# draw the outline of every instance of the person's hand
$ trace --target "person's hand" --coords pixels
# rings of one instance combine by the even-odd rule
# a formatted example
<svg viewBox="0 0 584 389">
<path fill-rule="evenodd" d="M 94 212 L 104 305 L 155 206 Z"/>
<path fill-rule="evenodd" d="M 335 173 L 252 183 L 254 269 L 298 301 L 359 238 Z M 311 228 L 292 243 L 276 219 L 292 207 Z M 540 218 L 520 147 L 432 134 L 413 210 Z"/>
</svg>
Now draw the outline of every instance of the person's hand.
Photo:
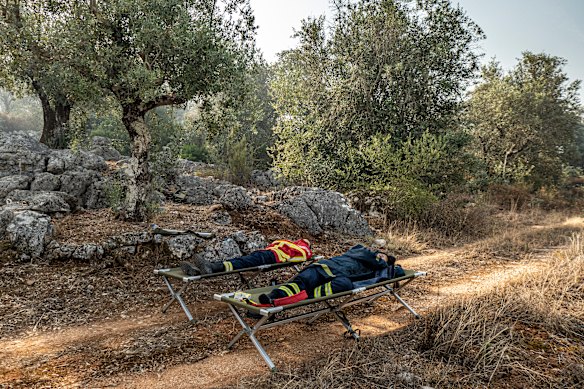
<svg viewBox="0 0 584 389">
<path fill-rule="evenodd" d="M 388 261 L 388 256 L 386 254 L 382 253 L 378 253 L 376 257 L 378 260 L 382 260 L 386 262 Z"/>
</svg>

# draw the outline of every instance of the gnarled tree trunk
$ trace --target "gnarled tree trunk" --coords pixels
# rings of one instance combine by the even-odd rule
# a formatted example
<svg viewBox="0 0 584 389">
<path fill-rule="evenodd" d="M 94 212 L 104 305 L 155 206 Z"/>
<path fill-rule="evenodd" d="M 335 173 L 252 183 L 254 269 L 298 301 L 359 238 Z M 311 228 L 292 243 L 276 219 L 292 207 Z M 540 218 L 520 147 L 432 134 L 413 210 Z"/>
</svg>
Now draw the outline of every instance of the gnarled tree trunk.
<svg viewBox="0 0 584 389">
<path fill-rule="evenodd" d="M 123 122 L 129 134 L 132 144 L 132 156 L 130 159 L 128 173 L 128 181 L 126 187 L 125 205 L 122 216 L 127 220 L 144 221 L 149 218 L 148 206 L 150 190 L 151 176 L 149 165 L 149 150 L 151 141 L 151 137 L 145 122 L 144 113 L 133 107 L 124 107 Z"/>
<path fill-rule="evenodd" d="M 40 84 L 36 81 L 32 83 L 41 102 L 44 122 L 40 142 L 54 149 L 63 149 L 68 147 L 68 136 L 67 125 L 69 121 L 72 105 L 64 98 L 57 97 L 52 105 L 48 96 Z"/>
</svg>

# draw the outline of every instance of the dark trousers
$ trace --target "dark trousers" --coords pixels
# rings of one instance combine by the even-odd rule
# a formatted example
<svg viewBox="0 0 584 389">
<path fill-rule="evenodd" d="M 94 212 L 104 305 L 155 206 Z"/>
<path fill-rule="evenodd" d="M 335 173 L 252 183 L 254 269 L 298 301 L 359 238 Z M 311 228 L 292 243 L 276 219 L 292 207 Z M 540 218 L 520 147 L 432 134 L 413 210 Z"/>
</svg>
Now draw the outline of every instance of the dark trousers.
<svg viewBox="0 0 584 389">
<path fill-rule="evenodd" d="M 247 255 L 243 256 L 232 259 L 225 262 L 231 262 L 234 270 L 245 268 L 253 267 L 261 265 L 277 263 L 275 254 L 269 250 L 259 250 Z"/>
<path fill-rule="evenodd" d="M 329 282 L 331 282 L 332 293 L 338 293 L 344 291 L 351 290 L 353 286 L 352 281 L 348 278 L 339 276 L 332 278 L 326 276 L 321 273 L 318 268 L 312 266 L 305 269 L 292 279 L 287 285 L 293 283 L 297 284 L 300 290 L 306 290 L 309 298 L 313 297 L 316 288 Z M 268 296 L 272 299 L 282 298 L 287 296 L 286 292 L 276 287 Z"/>
</svg>

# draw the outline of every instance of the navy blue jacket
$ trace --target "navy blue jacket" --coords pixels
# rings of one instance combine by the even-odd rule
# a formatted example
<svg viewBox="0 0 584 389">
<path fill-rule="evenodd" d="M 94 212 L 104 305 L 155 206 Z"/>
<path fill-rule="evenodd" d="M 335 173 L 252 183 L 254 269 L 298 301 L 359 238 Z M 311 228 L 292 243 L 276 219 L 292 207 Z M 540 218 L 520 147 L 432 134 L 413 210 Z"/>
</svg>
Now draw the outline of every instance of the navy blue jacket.
<svg viewBox="0 0 584 389">
<path fill-rule="evenodd" d="M 357 281 L 375 277 L 377 271 L 388 267 L 387 262 L 376 258 L 377 253 L 368 249 L 361 245 L 356 245 L 343 254 L 330 259 L 318 261 L 318 263 L 310 266 L 316 268 L 319 273 L 328 279 L 332 278 L 320 264 L 326 265 L 335 276 L 346 277 L 353 281 Z"/>
</svg>

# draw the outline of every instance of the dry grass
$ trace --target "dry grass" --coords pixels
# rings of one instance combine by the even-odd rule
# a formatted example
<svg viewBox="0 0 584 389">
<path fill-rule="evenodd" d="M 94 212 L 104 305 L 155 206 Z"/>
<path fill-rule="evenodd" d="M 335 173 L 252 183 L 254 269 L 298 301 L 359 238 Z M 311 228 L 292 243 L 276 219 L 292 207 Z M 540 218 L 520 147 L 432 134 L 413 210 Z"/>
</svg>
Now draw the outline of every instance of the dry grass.
<svg viewBox="0 0 584 389">
<path fill-rule="evenodd" d="M 486 387 L 577 388 L 584 384 L 584 241 L 582 234 L 573 234 L 567 249 L 555 252 L 541 270 L 515 280 L 486 295 L 472 296 L 428 314 L 424 319 L 397 332 L 376 338 L 364 339 L 358 344 L 339 350 L 332 350 L 328 358 L 310 362 L 299 368 L 286 370 L 270 376 L 265 375 L 240 382 L 240 387 L 273 388 L 417 388 L 421 386 L 473 388 Z"/>
<path fill-rule="evenodd" d="M 555 253 L 549 263 L 542 270 L 503 286 L 493 293 L 484 296 L 470 297 L 451 306 L 445 307 L 429 315 L 424 321 L 424 335 L 420 347 L 429 358 L 459 365 L 469 370 L 468 383 L 478 379 L 488 383 L 493 381 L 531 382 L 532 387 L 544 387 L 551 386 L 574 387 L 584 382 L 584 360 L 582 356 L 584 351 L 584 254 L 581 235 L 573 235 L 569 249 Z"/>
<path fill-rule="evenodd" d="M 386 230 L 379 236 L 387 241 L 387 251 L 400 255 L 417 254 L 428 248 L 428 244 L 424 237 L 424 233 L 414 222 L 393 222 L 388 225 Z"/>
</svg>

